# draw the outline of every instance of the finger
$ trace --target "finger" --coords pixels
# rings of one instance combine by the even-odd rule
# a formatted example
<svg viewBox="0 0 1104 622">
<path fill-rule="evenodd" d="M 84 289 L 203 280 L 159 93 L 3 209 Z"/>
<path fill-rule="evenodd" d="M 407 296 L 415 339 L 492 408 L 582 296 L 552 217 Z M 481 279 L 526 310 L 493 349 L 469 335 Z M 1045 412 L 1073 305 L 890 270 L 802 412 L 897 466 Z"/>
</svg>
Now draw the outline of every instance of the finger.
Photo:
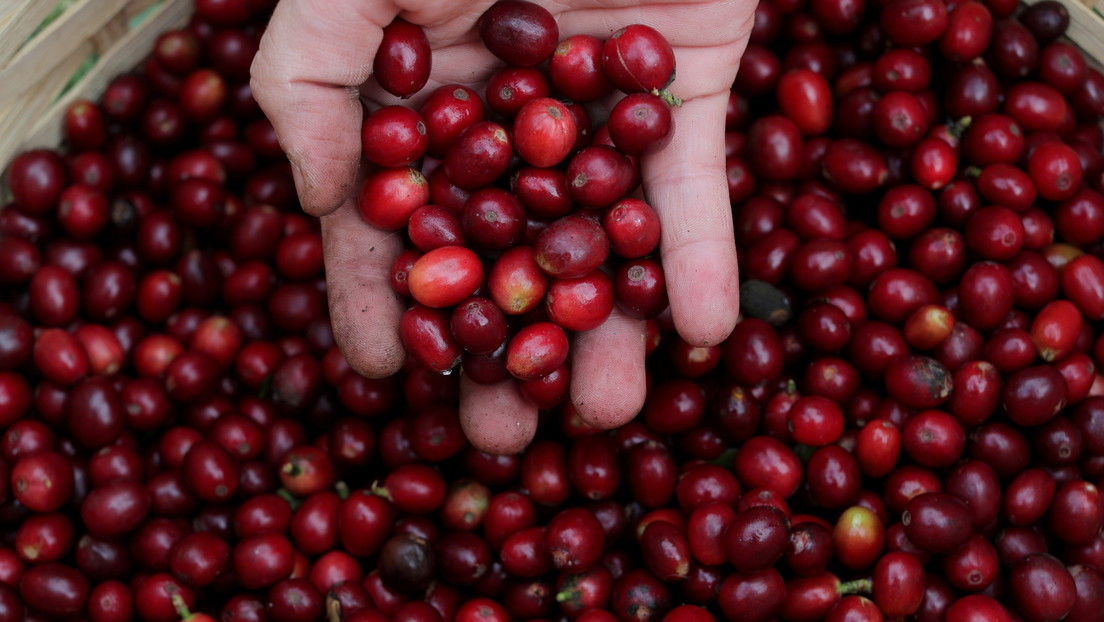
<svg viewBox="0 0 1104 622">
<path fill-rule="evenodd" d="M 747 22 L 749 31 L 756 4 L 756 0 L 730 0 L 726 2 L 703 2 L 699 0 L 675 0 L 658 3 L 649 3 L 638 0 L 608 0 L 593 3 L 593 8 L 581 8 L 565 11 L 557 17 L 561 38 L 577 34 L 585 34 L 604 39 L 623 27 L 632 24 L 644 24 L 656 29 L 675 47 L 693 46 L 706 48 L 731 43 Z"/>
<path fill-rule="evenodd" d="M 462 375 L 460 389 L 460 418 L 463 431 L 473 446 L 485 452 L 500 455 L 510 455 L 519 453 L 525 449 L 535 436 L 538 420 L 537 408 L 522 396 L 516 382 L 511 379 L 492 385 L 481 385 Z"/>
<path fill-rule="evenodd" d="M 390 286 L 390 266 L 400 251 L 402 241 L 398 234 L 376 230 L 363 220 L 353 202 L 349 201 L 342 207 L 321 219 L 326 275 L 331 321 L 336 342 L 353 368 L 363 375 L 374 378 L 391 375 L 401 368 L 405 354 L 398 332 L 399 321 L 404 309 L 402 301 Z"/>
<path fill-rule="evenodd" d="M 627 317 L 615 308 L 608 319 L 597 328 L 577 334 L 572 345 L 572 370 L 571 399 L 581 418 L 591 425 L 603 429 L 610 429 L 624 424 L 637 415 L 643 406 L 646 395 L 645 364 L 645 322 Z"/>
<path fill-rule="evenodd" d="M 390 2 L 354 0 L 282 0 L 277 7 L 263 37 L 251 70 L 253 95 L 272 123 L 282 146 L 289 158 L 302 204 L 308 214 L 320 216 L 333 212 L 353 193 L 354 180 L 360 157 L 360 132 L 362 113 L 358 87 L 371 75 L 373 59 L 382 37 L 382 26 L 390 23 L 398 11 Z"/>
<path fill-rule="evenodd" d="M 718 344 L 726 338 L 735 326 L 739 310 L 738 270 L 731 212 L 724 169 L 723 127 L 727 96 L 726 92 L 694 99 L 673 110 L 673 128 L 666 144 L 656 151 L 645 154 L 642 160 L 642 174 L 646 195 L 660 217 L 662 230 L 661 251 L 673 319 L 680 336 L 690 344 L 697 346 Z"/>
</svg>

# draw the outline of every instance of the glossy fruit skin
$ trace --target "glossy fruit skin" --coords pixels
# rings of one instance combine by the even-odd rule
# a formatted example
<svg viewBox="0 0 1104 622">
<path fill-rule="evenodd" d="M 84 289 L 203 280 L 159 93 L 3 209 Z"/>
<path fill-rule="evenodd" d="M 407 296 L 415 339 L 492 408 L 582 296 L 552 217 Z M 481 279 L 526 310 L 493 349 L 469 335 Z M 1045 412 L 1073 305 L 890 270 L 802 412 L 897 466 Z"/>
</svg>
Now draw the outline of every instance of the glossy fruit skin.
<svg viewBox="0 0 1104 622">
<path fill-rule="evenodd" d="M 24 575 L 19 587 L 24 602 L 33 603 L 36 609 L 51 617 L 66 618 L 78 616 L 83 611 L 89 594 L 90 586 L 88 581 L 77 569 L 57 563 L 48 563 L 31 567 Z"/>
<path fill-rule="evenodd" d="M 627 198 L 612 205 L 603 218 L 603 225 L 610 242 L 611 250 L 620 257 L 627 259 L 639 258 L 649 254 L 657 247 L 660 237 L 660 220 L 654 209 L 646 203 L 637 199 Z"/>
<path fill-rule="evenodd" d="M 420 303 L 433 308 L 440 308 L 453 306 L 474 294 L 482 280 L 482 265 L 475 253 L 466 248 L 457 246 L 447 246 L 432 250 L 426 253 L 415 262 L 408 275 L 408 281 L 412 297 Z"/>
<path fill-rule="evenodd" d="M 777 98 L 782 111 L 796 124 L 803 135 L 812 136 L 824 133 L 830 126 L 832 117 L 833 105 L 828 81 L 821 75 L 809 69 L 795 69 L 787 72 L 780 77 L 777 87 Z"/>
<path fill-rule="evenodd" d="M 936 553 L 944 553 L 952 551 L 964 542 L 972 532 L 972 522 L 968 507 L 958 498 L 948 494 L 932 492 L 916 496 L 908 502 L 902 520 L 910 541 L 923 550 Z"/>
<path fill-rule="evenodd" d="M 567 191 L 570 197 L 586 206 L 593 208 L 604 208 L 623 198 L 632 189 L 636 176 L 634 165 L 629 159 L 611 146 L 596 144 L 583 149 L 569 160 L 566 172 Z"/>
<path fill-rule="evenodd" d="M 675 68 L 675 58 L 670 45 L 658 31 L 645 25 L 635 24 L 623 28 L 613 33 L 603 44 L 602 55 L 602 66 L 607 76 L 616 87 L 626 93 L 645 92 L 664 89 L 674 80 Z"/>
<path fill-rule="evenodd" d="M 668 307 L 668 300 L 665 277 L 661 264 L 654 260 L 645 258 L 626 262 L 619 267 L 615 276 L 614 285 L 615 295 L 618 308 L 628 316 L 639 319 L 649 319 L 657 317 Z"/>
<path fill-rule="evenodd" d="M 72 466 L 64 457 L 54 451 L 43 451 L 23 458 L 14 464 L 11 471 L 11 489 L 16 499 L 33 511 L 44 513 L 57 511 L 71 498 L 74 486 L 74 476 Z"/>
<path fill-rule="evenodd" d="M 848 508 L 841 513 L 832 534 L 836 557 L 843 566 L 854 570 L 870 568 L 882 552 L 886 537 L 881 519 L 872 511 L 865 507 L 856 505 Z"/>
<path fill-rule="evenodd" d="M 450 84 L 439 87 L 429 94 L 419 111 L 427 126 L 429 141 L 428 154 L 438 158 L 444 157 L 463 131 L 474 124 L 484 119 L 485 111 L 483 100 L 476 92 L 465 86 L 457 84 Z"/>
<path fill-rule="evenodd" d="M 752 573 L 771 567 L 785 551 L 789 541 L 789 521 L 782 512 L 772 507 L 758 506 L 743 511 L 736 515 L 726 528 L 722 536 L 722 545 L 728 560 L 739 572 Z"/>
<path fill-rule="evenodd" d="M 598 269 L 586 276 L 576 279 L 554 279 L 546 296 L 546 303 L 549 319 L 567 330 L 578 331 L 590 330 L 602 324 L 612 311 L 614 304 L 614 286 L 606 274 Z"/>
<path fill-rule="evenodd" d="M 44 149 L 29 151 L 21 154 L 12 161 L 9 168 L 8 183 L 15 201 L 30 214 L 45 214 L 54 208 L 65 186 L 68 175 L 63 161 L 56 152 Z"/>
<path fill-rule="evenodd" d="M 429 189 L 425 178 L 417 170 L 400 167 L 391 169 L 382 169 L 369 176 L 361 187 L 358 203 L 362 215 L 368 223 L 383 230 L 394 231 L 405 227 L 414 211 L 419 207 L 429 202 Z"/>
<path fill-rule="evenodd" d="M 873 575 L 873 598 L 885 616 L 904 616 L 913 614 L 920 606 L 924 596 L 923 567 L 918 558 L 908 553 L 888 553 L 878 562 Z"/>
<path fill-rule="evenodd" d="M 382 88 L 393 95 L 404 98 L 409 97 L 422 89 L 428 81 L 432 66 L 431 61 L 432 55 L 428 40 L 422 28 L 396 17 L 383 31 L 383 36 L 373 62 L 373 76 Z"/>
<path fill-rule="evenodd" d="M 405 312 L 400 321 L 399 332 L 405 348 L 420 363 L 429 369 L 440 373 L 451 369 L 459 363 L 462 349 L 452 336 L 449 327 L 449 316 L 442 310 L 418 305 Z"/>
<path fill-rule="evenodd" d="M 1050 142 L 1039 146 L 1028 158 L 1027 170 L 1035 184 L 1040 197 L 1054 201 L 1069 199 L 1076 193 L 1083 175 L 1081 164 L 1072 148 L 1060 142 Z"/>
<path fill-rule="evenodd" d="M 1010 577 L 1010 585 L 1013 603 L 1030 620 L 1040 622 L 1062 619 L 1074 605 L 1076 598 L 1076 589 L 1073 579 L 1063 564 L 1054 557 L 1044 554 L 1034 554 L 1023 559 L 1013 567 Z"/>
<path fill-rule="evenodd" d="M 484 45 L 496 56 L 513 66 L 532 67 L 540 64 L 552 55 L 558 40 L 558 27 L 553 16 L 541 6 L 522 0 L 506 0 L 496 3 L 481 16 L 478 23 L 480 37 Z"/>
<path fill-rule="evenodd" d="M 538 322 L 524 327 L 510 340 L 507 352 L 507 368 L 514 377 L 524 380 L 536 379 L 550 373 L 565 362 L 568 351 L 568 343 L 566 335 L 561 327 L 549 322 Z"/>
<path fill-rule="evenodd" d="M 613 143 L 621 152 L 631 155 L 640 155 L 656 144 L 660 144 L 671 130 L 671 114 L 669 106 L 658 96 L 650 93 L 632 93 L 623 98 L 614 106 L 607 126 Z"/>
<path fill-rule="evenodd" d="M 530 101 L 523 106 L 515 118 L 513 128 L 515 149 L 526 162 L 537 167 L 552 167 L 561 162 L 570 152 L 574 144 L 576 132 L 576 124 L 573 116 L 563 104 L 551 98 L 541 97 Z"/>
<path fill-rule="evenodd" d="M 958 599 L 952 603 L 946 612 L 946 622 L 981 622 L 982 620 L 994 622 L 1012 622 L 1007 610 L 996 600 L 988 596 L 975 594 Z"/>
<path fill-rule="evenodd" d="M 608 237 L 600 224 L 590 219 L 580 216 L 571 215 L 560 219 L 548 226 L 539 236 L 535 248 L 535 260 L 542 270 L 550 276 L 561 279 L 580 278 L 598 268 L 608 258 L 609 248 Z"/>
<path fill-rule="evenodd" d="M 1086 319 L 1095 320 L 1104 317 L 1104 262 L 1091 255 L 1081 255 L 1069 263 L 1061 273 L 1062 290 L 1068 299 L 1076 305 Z"/>
<path fill-rule="evenodd" d="M 504 127 L 491 121 L 480 121 L 464 129 L 457 137 L 445 155 L 443 166 L 446 174 L 453 183 L 464 190 L 473 190 L 489 185 L 506 171 L 513 148 L 513 141 Z"/>
<path fill-rule="evenodd" d="M 767 622 L 780 611 L 786 598 L 785 582 L 779 573 L 772 567 L 749 575 L 732 574 L 721 584 L 718 595 L 718 603 L 726 618 L 738 622 Z"/>
<path fill-rule="evenodd" d="M 750 158 L 749 164 L 754 172 L 760 177 L 776 181 L 787 181 L 796 177 L 801 166 L 802 140 L 799 126 L 787 117 L 780 115 L 769 115 L 756 120 L 748 131 L 748 154 Z"/>
<path fill-rule="evenodd" d="M 421 158 L 425 153 L 429 144 L 428 131 L 424 121 L 416 111 L 402 106 L 386 106 L 375 111 L 366 118 L 362 126 L 361 136 L 363 156 L 370 162 L 388 168 L 408 166 Z"/>
</svg>

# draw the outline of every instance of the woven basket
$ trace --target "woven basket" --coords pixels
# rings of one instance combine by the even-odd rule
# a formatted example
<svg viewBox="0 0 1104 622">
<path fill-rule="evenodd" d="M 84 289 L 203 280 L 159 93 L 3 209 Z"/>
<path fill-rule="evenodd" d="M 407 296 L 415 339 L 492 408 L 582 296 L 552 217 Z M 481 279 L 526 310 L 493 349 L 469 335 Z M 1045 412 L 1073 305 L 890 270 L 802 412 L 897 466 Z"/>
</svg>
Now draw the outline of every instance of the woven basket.
<svg viewBox="0 0 1104 622">
<path fill-rule="evenodd" d="M 28 148 L 59 145 L 62 138 L 62 119 L 69 104 L 79 98 L 97 99 L 111 79 L 138 66 L 151 50 L 160 32 L 185 25 L 193 9 L 193 0 L 71 0 L 60 5 L 65 8 L 43 28 L 42 23 L 60 8 L 57 0 L 0 0 L 0 153 L 0 171 L 19 152 Z M 75 84 L 71 81 L 82 70 L 86 70 Z"/>
<path fill-rule="evenodd" d="M 97 99 L 113 76 L 138 66 L 150 51 L 158 35 L 165 30 L 184 25 L 193 9 L 193 0 L 64 0 L 65 9 L 43 28 L 41 23 L 58 10 L 58 0 L 0 0 L 0 172 L 16 153 L 32 147 L 52 147 L 60 144 L 64 111 L 72 101 L 82 98 Z M 1067 34 L 1098 66 L 1104 66 L 1104 0 L 1062 0 L 1068 7 L 1072 21 Z M 81 68 L 88 69 L 74 85 L 72 79 Z"/>
</svg>

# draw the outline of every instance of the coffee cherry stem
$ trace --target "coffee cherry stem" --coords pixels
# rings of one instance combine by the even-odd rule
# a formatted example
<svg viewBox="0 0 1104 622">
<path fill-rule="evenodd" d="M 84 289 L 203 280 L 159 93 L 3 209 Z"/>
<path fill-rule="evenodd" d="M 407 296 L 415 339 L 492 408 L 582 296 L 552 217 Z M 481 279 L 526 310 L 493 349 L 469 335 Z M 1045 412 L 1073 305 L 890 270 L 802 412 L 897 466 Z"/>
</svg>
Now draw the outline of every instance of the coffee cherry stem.
<svg viewBox="0 0 1104 622">
<path fill-rule="evenodd" d="M 840 583 L 837 587 L 837 593 L 843 596 L 854 594 L 868 594 L 872 592 L 872 579 L 866 578 Z"/>
<path fill-rule="evenodd" d="M 676 96 L 667 89 L 666 88 L 662 90 L 654 89 L 650 93 L 659 97 L 671 107 L 681 107 L 684 100 Z"/>
</svg>

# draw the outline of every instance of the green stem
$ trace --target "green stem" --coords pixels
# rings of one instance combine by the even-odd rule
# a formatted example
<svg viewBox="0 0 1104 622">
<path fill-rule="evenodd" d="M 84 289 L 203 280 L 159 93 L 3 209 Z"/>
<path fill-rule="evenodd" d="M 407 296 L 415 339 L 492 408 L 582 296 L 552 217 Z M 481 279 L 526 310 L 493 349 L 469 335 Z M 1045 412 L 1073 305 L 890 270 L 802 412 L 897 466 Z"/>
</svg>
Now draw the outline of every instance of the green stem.
<svg viewBox="0 0 1104 622">
<path fill-rule="evenodd" d="M 275 493 L 279 496 L 289 503 L 289 504 L 293 510 L 297 509 L 302 502 L 286 489 L 281 488 Z"/>
<path fill-rule="evenodd" d="M 171 602 L 176 612 L 181 619 L 182 620 L 186 620 L 190 619 L 192 614 L 183 598 L 178 594 L 171 594 Z"/>
<path fill-rule="evenodd" d="M 872 589 L 872 579 L 859 579 L 840 583 L 836 590 L 840 595 L 861 594 L 871 593 Z"/>
<path fill-rule="evenodd" d="M 673 94 L 666 88 L 662 90 L 653 89 L 652 94 L 659 97 L 671 107 L 679 107 L 683 104 L 683 100 Z"/>
</svg>

